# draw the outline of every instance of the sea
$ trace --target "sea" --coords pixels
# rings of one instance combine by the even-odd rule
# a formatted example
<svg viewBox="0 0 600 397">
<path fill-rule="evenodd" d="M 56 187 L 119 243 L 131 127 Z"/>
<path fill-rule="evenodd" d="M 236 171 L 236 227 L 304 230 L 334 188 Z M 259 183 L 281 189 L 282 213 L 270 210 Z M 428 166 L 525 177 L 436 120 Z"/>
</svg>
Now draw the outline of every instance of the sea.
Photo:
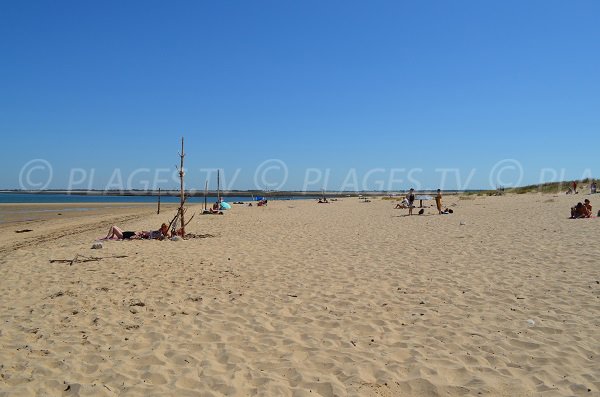
<svg viewBox="0 0 600 397">
<path fill-rule="evenodd" d="M 103 207 L 103 203 L 115 203 L 124 205 L 110 208 L 126 208 L 132 205 L 141 204 L 156 204 L 159 196 L 145 195 L 99 195 L 90 194 L 26 193 L 0 193 L 0 204 L 9 204 L 9 206 L 0 206 L 0 224 L 6 224 L 10 219 L 20 221 L 32 221 L 40 218 L 44 213 L 57 212 L 84 212 L 96 210 Z M 288 200 L 312 199 L 318 196 L 280 196 L 278 197 L 268 197 L 269 201 Z M 254 201 L 252 196 L 229 196 L 222 199 L 229 203 Z M 161 194 L 160 203 L 180 203 L 180 197 Z M 198 204 L 204 203 L 204 197 L 189 197 L 185 203 Z M 34 208 L 17 208 L 10 206 L 10 204 L 41 204 Z M 217 196 L 211 195 L 205 198 L 209 206 L 217 200 Z M 78 207 L 66 206 L 70 204 L 83 204 L 87 205 Z M 46 208 L 43 204 L 53 204 Z M 65 204 L 64 208 L 59 204 Z"/>
<path fill-rule="evenodd" d="M 55 194 L 33 193 L 0 193 L 0 203 L 12 204 L 45 203 L 156 203 L 158 200 L 158 196 L 142 195 L 131 196 L 125 195 L 107 195 L 75 194 Z M 278 196 L 276 197 L 269 197 L 269 200 L 287 200 L 310 199 L 318 198 L 318 196 Z M 253 201 L 252 196 L 230 196 L 222 198 L 228 203 L 241 201 L 246 202 Z M 180 203 L 180 198 L 175 196 L 160 196 L 161 203 Z M 189 203 L 204 203 L 204 197 L 189 197 L 186 202 Z M 217 200 L 217 196 L 207 196 L 207 202 L 212 203 Z"/>
</svg>

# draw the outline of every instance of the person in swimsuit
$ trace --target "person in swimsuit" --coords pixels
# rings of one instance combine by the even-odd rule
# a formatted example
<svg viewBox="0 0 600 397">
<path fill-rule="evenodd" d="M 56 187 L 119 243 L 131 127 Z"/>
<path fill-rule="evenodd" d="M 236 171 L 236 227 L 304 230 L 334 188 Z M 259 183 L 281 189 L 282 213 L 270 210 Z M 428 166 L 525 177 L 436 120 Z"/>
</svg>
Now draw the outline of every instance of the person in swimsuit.
<svg viewBox="0 0 600 397">
<path fill-rule="evenodd" d="M 413 214 L 412 213 L 414 206 L 415 197 L 413 188 L 411 188 L 407 197 L 407 198 L 409 205 L 408 204 L 409 210 L 409 216 Z"/>
<path fill-rule="evenodd" d="M 586 207 L 583 203 L 579 202 L 576 206 L 571 208 L 571 218 L 576 219 L 585 218 L 589 218 L 591 215 L 591 213 Z"/>
<path fill-rule="evenodd" d="M 221 206 L 219 202 L 215 202 L 211 208 L 210 207 L 209 212 L 212 214 L 216 214 L 223 215 L 223 213 L 221 210 Z"/>
<path fill-rule="evenodd" d="M 159 239 L 161 240 L 169 237 L 169 232 L 168 225 L 164 223 L 163 222 L 160 229 L 155 231 L 145 232 L 146 231 L 141 232 L 142 234 L 142 238 L 153 239 Z"/>
<path fill-rule="evenodd" d="M 585 199 L 584 202 L 584 206 L 586 210 L 588 215 L 587 217 L 590 217 L 592 213 L 592 207 L 589 199 Z"/>
<path fill-rule="evenodd" d="M 404 209 L 408 208 L 409 204 L 408 200 L 409 199 L 406 198 L 402 199 L 401 203 L 396 204 L 395 209 Z"/>
<path fill-rule="evenodd" d="M 124 231 L 117 226 L 112 225 L 108 232 L 106 237 L 104 237 L 105 240 L 110 239 L 116 239 L 120 240 L 125 239 L 163 239 L 168 237 L 168 225 L 163 223 L 160 229 L 155 231 L 143 231 L 139 232 L 131 231 Z"/>
<path fill-rule="evenodd" d="M 442 208 L 442 198 L 441 189 L 437 189 L 437 194 L 435 198 L 436 204 L 438 211 L 439 215 L 443 213 Z"/>
</svg>

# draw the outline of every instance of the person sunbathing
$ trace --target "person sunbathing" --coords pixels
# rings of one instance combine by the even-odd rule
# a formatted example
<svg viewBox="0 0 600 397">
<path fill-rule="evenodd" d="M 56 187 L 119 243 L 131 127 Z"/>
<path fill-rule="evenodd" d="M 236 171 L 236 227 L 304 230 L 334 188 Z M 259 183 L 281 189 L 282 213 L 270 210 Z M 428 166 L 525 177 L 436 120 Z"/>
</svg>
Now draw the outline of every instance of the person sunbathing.
<svg viewBox="0 0 600 397">
<path fill-rule="evenodd" d="M 579 202 L 576 206 L 571 208 L 571 219 L 590 218 L 591 216 L 591 212 L 585 207 L 583 203 Z"/>
<path fill-rule="evenodd" d="M 584 202 L 584 206 L 587 211 L 589 214 L 588 218 L 593 213 L 592 211 L 592 207 L 589 199 L 585 199 Z"/>
<path fill-rule="evenodd" d="M 102 238 L 105 240 L 112 239 L 124 240 L 122 239 L 163 239 L 167 237 L 169 233 L 167 224 L 163 223 L 160 229 L 155 231 L 142 231 L 138 232 L 134 231 L 123 231 L 120 227 L 112 225 L 109 230 L 106 237 Z"/>
<path fill-rule="evenodd" d="M 223 213 L 221 210 L 221 206 L 219 202 L 215 202 L 211 208 L 210 207 L 209 212 L 212 214 L 216 214 L 223 215 Z"/>
</svg>

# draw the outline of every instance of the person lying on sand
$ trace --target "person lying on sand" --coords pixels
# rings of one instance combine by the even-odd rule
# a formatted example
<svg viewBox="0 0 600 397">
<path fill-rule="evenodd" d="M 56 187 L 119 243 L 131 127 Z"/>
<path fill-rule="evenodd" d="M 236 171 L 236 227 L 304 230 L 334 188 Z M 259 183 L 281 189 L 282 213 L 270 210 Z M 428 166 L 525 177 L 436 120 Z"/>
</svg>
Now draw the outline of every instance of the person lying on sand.
<svg viewBox="0 0 600 397">
<path fill-rule="evenodd" d="M 109 230 L 106 237 L 103 238 L 103 240 L 115 239 L 119 240 L 128 239 L 161 239 L 167 238 L 169 233 L 167 224 L 163 223 L 159 230 L 153 231 L 142 231 L 138 232 L 132 231 L 124 231 L 120 228 L 113 225 Z"/>
</svg>

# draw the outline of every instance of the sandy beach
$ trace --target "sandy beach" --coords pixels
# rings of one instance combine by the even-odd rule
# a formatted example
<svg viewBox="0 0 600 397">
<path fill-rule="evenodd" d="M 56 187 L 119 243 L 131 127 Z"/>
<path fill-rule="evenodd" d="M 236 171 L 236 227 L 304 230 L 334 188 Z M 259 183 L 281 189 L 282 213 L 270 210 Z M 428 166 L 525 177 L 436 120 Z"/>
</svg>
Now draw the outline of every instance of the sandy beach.
<svg viewBox="0 0 600 397">
<path fill-rule="evenodd" d="M 159 216 L 153 206 L 129 204 L 90 211 L 46 212 L 43 218 L 5 218 L 0 236 L 0 396 L 508 396 L 600 396 L 600 219 L 568 220 L 569 207 L 589 196 L 596 213 L 600 207 L 600 196 L 522 194 L 497 197 L 447 196 L 443 203 L 455 211 L 452 215 L 438 215 L 429 207 L 425 215 L 408 217 L 390 201 L 374 198 L 367 204 L 353 197 L 322 205 L 310 200 L 272 201 L 265 207 L 235 205 L 224 216 L 196 216 L 186 230 L 202 237 L 183 241 L 106 241 L 102 249 L 92 250 L 90 246 L 114 224 L 128 230 L 152 230 L 173 217 L 175 205 L 165 206 Z M 50 260 L 71 260 L 77 255 L 102 259 L 98 261 L 67 263 Z M 189 213 L 201 211 L 201 206 L 189 206 Z M 14 233 L 23 228 L 32 232 Z"/>
</svg>

